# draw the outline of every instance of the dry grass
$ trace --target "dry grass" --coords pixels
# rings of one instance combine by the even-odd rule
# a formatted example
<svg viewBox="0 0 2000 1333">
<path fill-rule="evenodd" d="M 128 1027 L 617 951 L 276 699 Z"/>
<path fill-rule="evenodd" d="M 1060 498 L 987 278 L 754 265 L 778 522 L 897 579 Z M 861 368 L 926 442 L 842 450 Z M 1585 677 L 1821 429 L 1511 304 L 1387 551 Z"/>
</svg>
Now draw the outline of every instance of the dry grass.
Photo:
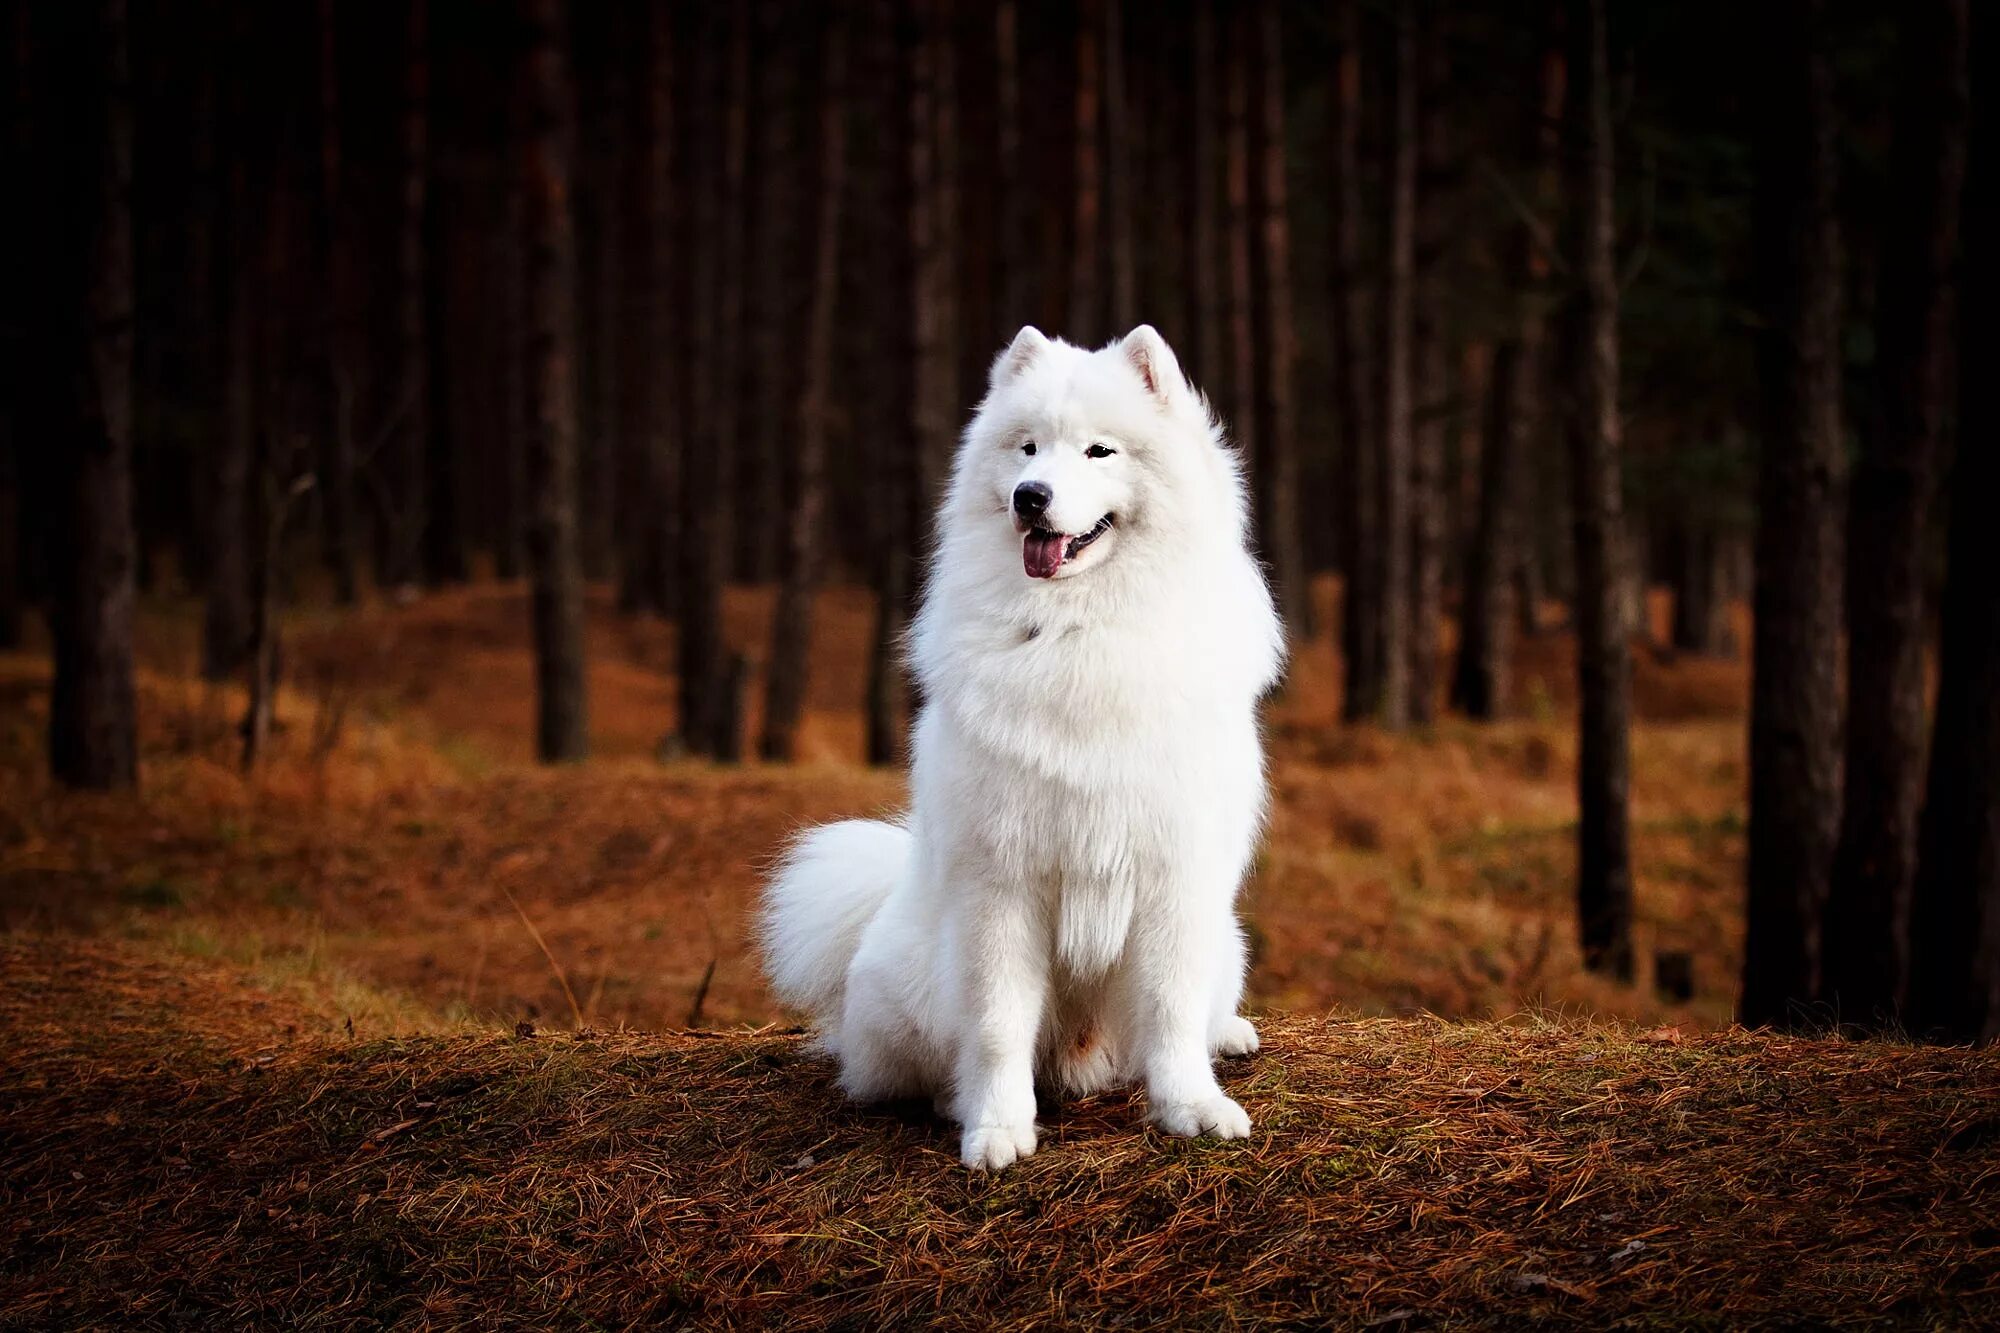
<svg viewBox="0 0 2000 1333">
<path fill-rule="evenodd" d="M 65 796 L 41 777 L 46 659 L 0 656 L 0 927 L 128 934 L 283 972 L 339 971 L 445 1015 L 569 1023 L 569 1001 L 508 895 L 542 935 L 590 1024 L 660 1026 L 684 1023 L 712 967 L 700 1018 L 721 1023 L 776 1018 L 745 945 L 744 918 L 766 859 L 802 823 L 893 808 L 903 798 L 901 775 L 857 765 L 870 602 L 858 590 L 830 589 L 818 617 L 804 766 L 719 768 L 651 757 L 673 722 L 672 627 L 615 617 L 600 590 L 590 609 L 593 762 L 545 772 L 529 763 L 531 676 L 523 590 L 488 583 L 399 605 L 297 613 L 287 638 L 290 680 L 271 763 L 249 782 L 233 771 L 235 696 L 192 680 L 194 618 L 186 606 L 152 604 L 142 621 L 144 791 L 138 798 Z M 1530 1005 L 1694 1026 L 1727 1021 L 1737 972 L 1743 769 L 1740 665 L 1640 659 L 1634 790 L 1641 986 L 1620 988 L 1584 973 L 1572 941 L 1571 875 L 1574 809 L 1565 635 L 1549 633 L 1521 650 L 1522 718 L 1487 728 L 1452 721 L 1404 738 L 1337 724 L 1339 668 L 1327 635 L 1300 650 L 1286 691 L 1268 710 L 1275 798 L 1271 835 L 1246 899 L 1258 948 L 1252 994 L 1267 1006 L 1478 1016 Z M 1692 953 L 1698 991 L 1688 1005 L 1657 998 L 1645 983 L 1655 948 Z M 731 641 L 760 666 L 768 590 L 731 590 Z"/>
<path fill-rule="evenodd" d="M 1045 1113 L 1045 1150 L 997 1179 L 962 1172 L 947 1129 L 922 1112 L 849 1109 L 794 1034 L 345 1036 L 328 1008 L 264 993 L 231 970 L 120 944 L 18 940 L 0 945 L 0 1322 L 10 1326 L 778 1326 L 793 1328 L 1160 1326 L 1791 1326 L 1815 1321 L 1919 1327 L 1992 1325 L 2000 1293 L 2000 1054 L 1523 1020 L 1504 1025 L 1342 1017 L 1267 1019 L 1264 1054 L 1230 1066 L 1226 1082 L 1259 1122 L 1247 1144 L 1174 1143 L 1137 1127 L 1141 1106 L 1115 1095 Z"/>
</svg>

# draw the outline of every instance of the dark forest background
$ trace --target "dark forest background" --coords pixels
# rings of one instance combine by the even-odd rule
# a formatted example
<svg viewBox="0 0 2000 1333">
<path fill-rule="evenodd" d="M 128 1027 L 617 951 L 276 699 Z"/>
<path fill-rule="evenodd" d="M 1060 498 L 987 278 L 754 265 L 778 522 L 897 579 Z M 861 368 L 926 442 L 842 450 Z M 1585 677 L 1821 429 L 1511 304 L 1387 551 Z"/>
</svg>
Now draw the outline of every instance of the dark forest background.
<svg viewBox="0 0 2000 1333">
<path fill-rule="evenodd" d="M 4 445 L 0 459 L 0 639 L 18 644 L 40 607 L 54 652 L 49 763 L 63 783 L 115 787 L 137 781 L 131 632 L 135 594 L 198 596 L 204 673 L 247 683 L 243 763 L 268 742 L 285 607 L 406 597 L 474 578 L 530 581 L 542 758 L 580 760 L 586 751 L 583 586 L 608 585 L 622 614 L 674 622 L 678 703 L 661 750 L 727 762 L 793 757 L 818 587 L 856 582 L 879 594 L 865 728 L 871 762 L 896 761 L 907 705 L 893 648 L 918 584 L 934 492 L 993 355 L 1023 322 L 1086 344 L 1154 323 L 1226 421 L 1254 479 L 1257 542 L 1296 635 L 1337 634 L 1345 718 L 1394 731 L 1520 710 L 1513 646 L 1565 622 L 1578 641 L 1577 925 L 1588 967 L 1633 975 L 1628 810 L 1632 652 L 1753 657 L 1743 1018 L 1752 1024 L 1837 1022 L 1972 1040 L 2000 1033 L 2000 532 L 1992 407 L 1981 378 L 1993 302 L 1991 16 L 1963 0 L 1863 3 L 1450 2 L 676 3 L 432 0 L 385 4 L 7 0 Z M 777 585 L 762 699 L 721 629 L 725 585 Z M 1638 608 L 1648 585 L 1671 588 L 1670 632 L 1656 642 Z"/>
</svg>

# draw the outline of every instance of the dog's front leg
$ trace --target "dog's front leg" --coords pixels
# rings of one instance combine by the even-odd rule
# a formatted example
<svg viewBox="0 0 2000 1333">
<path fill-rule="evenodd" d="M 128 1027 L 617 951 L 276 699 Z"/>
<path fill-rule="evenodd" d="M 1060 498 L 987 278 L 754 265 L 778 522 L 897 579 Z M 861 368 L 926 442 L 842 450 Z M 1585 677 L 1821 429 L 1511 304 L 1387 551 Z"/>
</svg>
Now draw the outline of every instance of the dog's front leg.
<svg viewBox="0 0 2000 1333">
<path fill-rule="evenodd" d="M 1036 1041 L 1049 986 L 1048 948 L 1037 899 L 1011 886 L 982 885 L 971 895 L 965 935 L 965 1005 L 956 1072 L 956 1111 L 963 1128 L 961 1158 L 971 1169 L 998 1170 L 1033 1152 L 1036 1146 L 1033 1076 Z"/>
<path fill-rule="evenodd" d="M 1210 1038 L 1218 943 L 1229 923 L 1171 911 L 1129 955 L 1130 1010 L 1141 1027 L 1140 1051 L 1151 1120 L 1169 1135 L 1247 1138 L 1251 1124 L 1245 1111 L 1222 1091 L 1213 1073 Z"/>
</svg>

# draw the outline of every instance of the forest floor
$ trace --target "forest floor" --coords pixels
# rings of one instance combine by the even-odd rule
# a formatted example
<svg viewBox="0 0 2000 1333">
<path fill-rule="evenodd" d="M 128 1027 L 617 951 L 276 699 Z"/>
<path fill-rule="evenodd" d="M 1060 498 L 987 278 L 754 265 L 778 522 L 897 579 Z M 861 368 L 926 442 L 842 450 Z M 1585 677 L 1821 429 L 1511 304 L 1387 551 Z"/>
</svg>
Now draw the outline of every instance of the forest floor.
<svg viewBox="0 0 2000 1333">
<path fill-rule="evenodd" d="M 1522 646 L 1520 719 L 1488 727 L 1452 720 L 1404 737 L 1336 724 L 1338 667 L 1325 636 L 1305 648 L 1268 716 L 1274 790 L 1272 832 L 1246 897 L 1266 1051 L 1227 1074 L 1260 1128 L 1245 1145 L 1177 1145 L 1137 1128 L 1142 1110 L 1122 1094 L 1048 1112 L 1044 1154 L 996 1180 L 967 1179 L 928 1113 L 847 1109 L 759 982 L 744 927 L 762 865 L 802 823 L 896 807 L 901 776 L 858 764 L 868 598 L 839 589 L 822 601 L 803 764 L 729 767 L 655 758 L 673 723 L 671 628 L 591 609 L 592 761 L 548 771 L 529 762 L 530 678 L 523 590 L 491 584 L 345 614 L 302 611 L 288 623 L 288 677 L 275 753 L 247 779 L 234 766 L 239 695 L 197 681 L 190 609 L 148 604 L 141 619 L 142 792 L 64 794 L 42 776 L 47 658 L 0 656 L 0 1325 L 409 1322 L 616 1325 L 638 1320 L 865 1327 L 921 1322 L 1370 1323 L 1847 1319 L 1976 1324 L 2000 1305 L 2000 1055 L 1745 1035 L 1726 1026 L 1738 965 L 1746 678 L 1741 664 L 1637 657 L 1634 798 L 1640 985 L 1622 987 L 1582 973 L 1571 936 L 1570 643 L 1554 630 Z M 739 589 L 728 604 L 732 642 L 757 664 L 769 594 Z M 1664 999 L 1651 983 L 1656 950 L 1692 959 L 1693 998 Z"/>
</svg>

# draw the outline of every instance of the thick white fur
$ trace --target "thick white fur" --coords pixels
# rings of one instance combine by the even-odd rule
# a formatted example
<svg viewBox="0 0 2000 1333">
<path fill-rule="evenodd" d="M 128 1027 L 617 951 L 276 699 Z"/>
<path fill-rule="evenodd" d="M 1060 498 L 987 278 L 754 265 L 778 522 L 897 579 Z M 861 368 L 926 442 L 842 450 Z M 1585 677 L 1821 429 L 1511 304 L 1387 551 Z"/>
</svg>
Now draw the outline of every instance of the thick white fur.
<svg viewBox="0 0 2000 1333">
<path fill-rule="evenodd" d="M 1245 1137 L 1250 1120 L 1216 1083 L 1211 1058 L 1255 1050 L 1256 1032 L 1239 1013 L 1246 950 L 1233 905 L 1264 817 L 1265 787 L 1255 704 L 1281 669 L 1282 638 L 1261 572 L 1246 548 L 1246 502 L 1238 462 L 1159 334 L 1146 325 L 1094 352 L 1024 329 L 994 364 L 990 391 L 965 433 L 938 520 L 938 545 L 910 648 L 925 703 L 913 731 L 912 807 L 904 826 L 856 820 L 811 830 L 791 850 L 768 889 L 761 923 L 767 966 L 779 996 L 815 1017 L 847 1093 L 858 1101 L 926 1094 L 963 1127 L 962 1158 L 972 1168 L 1000 1169 L 1035 1149 L 1035 1083 L 1076 1094 L 1143 1079 L 1151 1118 L 1170 1134 Z M 1009 500 L 1021 480 L 1043 480 L 1054 492 L 1047 525 L 1077 535 L 1111 512 L 1116 525 L 1048 580 L 1028 577 Z M 1093 443 L 1117 450 L 1111 457 L 1086 457 Z"/>
</svg>

